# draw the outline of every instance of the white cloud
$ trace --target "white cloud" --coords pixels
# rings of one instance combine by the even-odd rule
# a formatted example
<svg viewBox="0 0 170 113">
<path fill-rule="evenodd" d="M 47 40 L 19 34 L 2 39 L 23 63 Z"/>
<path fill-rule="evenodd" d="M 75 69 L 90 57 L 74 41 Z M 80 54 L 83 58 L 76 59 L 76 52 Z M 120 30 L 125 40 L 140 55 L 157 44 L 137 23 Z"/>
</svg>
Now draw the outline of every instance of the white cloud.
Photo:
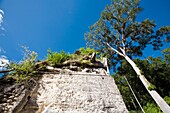
<svg viewBox="0 0 170 113">
<path fill-rule="evenodd" d="M 8 65 L 9 67 L 9 61 L 6 56 L 2 55 L 0 58 L 0 70 L 1 70 L 5 69 Z"/>
<path fill-rule="evenodd" d="M 4 11 L 0 9 L 0 27 L 2 31 L 5 31 L 5 29 L 2 25 L 3 21 Z"/>
<path fill-rule="evenodd" d="M 9 64 L 9 61 L 6 56 L 2 55 L 1 57 L 0 55 L 0 70 L 2 70 L 6 68 Z M 3 31 L 5 31 L 5 28 L 2 26 L 3 20 L 4 11 L 0 9 L 0 29 Z M 5 53 L 5 52 L 0 46 L 0 53 Z"/>
<path fill-rule="evenodd" d="M 0 8 L 0 25 L 2 25 L 3 21 L 3 17 L 4 13 Z"/>
<path fill-rule="evenodd" d="M 0 70 L 2 70 L 6 68 L 9 64 L 9 61 L 6 56 L 2 55 L 1 57 L 0 55 Z M 3 21 L 3 17 L 4 13 L 3 10 L 0 9 L 0 28 L 3 32 L 5 30 L 3 26 L 2 25 Z M 5 52 L 0 46 L 0 53 L 5 53 Z"/>
<path fill-rule="evenodd" d="M 0 46 L 0 54 L 5 54 L 7 52 L 2 48 Z"/>
</svg>

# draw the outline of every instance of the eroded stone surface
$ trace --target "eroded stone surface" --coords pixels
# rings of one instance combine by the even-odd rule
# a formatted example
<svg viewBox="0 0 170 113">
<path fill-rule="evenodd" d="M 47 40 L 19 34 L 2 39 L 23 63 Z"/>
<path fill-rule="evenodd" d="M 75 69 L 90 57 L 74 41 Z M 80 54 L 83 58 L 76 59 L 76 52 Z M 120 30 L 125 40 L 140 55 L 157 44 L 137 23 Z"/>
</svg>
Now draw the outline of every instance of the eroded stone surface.
<svg viewBox="0 0 170 113">
<path fill-rule="evenodd" d="M 28 100 L 28 97 L 32 95 L 31 94 L 36 86 L 37 86 L 36 81 L 35 82 L 32 78 L 30 81 L 28 81 L 27 85 L 23 83 L 16 84 L 18 83 L 11 84 L 7 82 L 1 83 L 0 90 L 0 113 L 17 113 L 24 107 Z M 2 80 L 1 82 L 3 82 Z"/>
<path fill-rule="evenodd" d="M 40 78 L 38 77 L 36 80 L 32 78 L 29 80 L 19 84 L 2 81 L 0 83 L 0 113 L 126 113 L 128 112 L 121 96 L 115 83 L 113 78 L 110 77 L 108 68 L 107 68 L 107 58 L 102 62 L 93 60 L 96 65 L 82 68 L 81 66 L 72 65 L 68 65 L 61 68 L 56 68 L 48 66 L 46 72 L 40 72 L 42 74 Z M 47 73 L 43 75 L 42 73 Z"/>
<path fill-rule="evenodd" d="M 41 113 L 124 113 L 128 112 L 123 101 L 121 96 L 114 81 L 110 76 L 94 75 L 88 75 L 88 73 L 81 75 L 80 74 L 76 75 L 75 73 L 71 75 L 57 74 L 44 74 L 42 80 L 39 81 L 40 83 L 39 89 L 38 89 L 37 93 L 33 94 L 32 98 L 30 99 L 30 103 L 20 112 L 29 113 L 36 113 L 34 112 Z"/>
</svg>

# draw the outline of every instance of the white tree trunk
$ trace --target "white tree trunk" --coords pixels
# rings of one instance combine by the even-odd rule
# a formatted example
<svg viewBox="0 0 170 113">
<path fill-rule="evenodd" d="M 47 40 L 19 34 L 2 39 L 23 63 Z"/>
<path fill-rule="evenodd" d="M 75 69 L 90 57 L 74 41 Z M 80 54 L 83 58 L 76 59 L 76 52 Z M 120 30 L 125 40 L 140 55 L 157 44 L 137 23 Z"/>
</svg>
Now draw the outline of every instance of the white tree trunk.
<svg viewBox="0 0 170 113">
<path fill-rule="evenodd" d="M 154 100 L 164 113 L 170 113 L 170 107 L 158 93 L 154 90 L 150 90 L 147 88 L 151 85 L 150 84 L 147 80 L 144 75 L 141 74 L 140 70 L 132 60 L 126 55 L 124 55 L 124 58 L 128 61 L 135 71 L 139 77 L 145 87 Z"/>
</svg>

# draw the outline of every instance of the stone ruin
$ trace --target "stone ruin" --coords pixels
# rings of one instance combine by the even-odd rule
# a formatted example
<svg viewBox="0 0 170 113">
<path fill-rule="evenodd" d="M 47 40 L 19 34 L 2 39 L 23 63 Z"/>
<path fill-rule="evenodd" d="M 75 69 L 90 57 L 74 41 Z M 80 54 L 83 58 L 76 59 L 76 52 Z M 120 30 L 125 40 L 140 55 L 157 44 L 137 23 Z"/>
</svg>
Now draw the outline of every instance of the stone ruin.
<svg viewBox="0 0 170 113">
<path fill-rule="evenodd" d="M 107 65 L 107 59 L 103 57 L 103 61 L 97 61 L 92 57 L 91 62 L 95 65 L 90 65 L 82 66 L 78 65 L 79 63 L 75 61 L 68 61 L 73 65 L 65 65 L 69 62 L 65 62 L 64 66 L 57 68 L 46 66 L 46 71 L 41 72 L 37 78 L 33 78 L 23 83 L 17 83 L 7 80 L 5 76 L 0 80 L 0 113 L 129 113 L 124 103 L 121 95 L 115 83 L 113 78 L 110 76 L 109 71 Z"/>
</svg>

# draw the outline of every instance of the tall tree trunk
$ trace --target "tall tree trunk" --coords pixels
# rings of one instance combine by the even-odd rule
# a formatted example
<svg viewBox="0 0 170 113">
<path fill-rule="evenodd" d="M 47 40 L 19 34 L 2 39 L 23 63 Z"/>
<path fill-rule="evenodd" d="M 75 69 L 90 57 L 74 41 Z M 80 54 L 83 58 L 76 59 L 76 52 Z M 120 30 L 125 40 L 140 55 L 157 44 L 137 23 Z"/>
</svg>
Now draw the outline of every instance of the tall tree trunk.
<svg viewBox="0 0 170 113">
<path fill-rule="evenodd" d="M 135 72 L 136 72 L 140 79 L 143 84 L 147 90 L 154 100 L 164 113 L 170 113 L 170 107 L 164 100 L 154 89 L 152 90 L 150 90 L 148 89 L 150 85 L 151 85 L 145 77 L 146 76 L 142 75 L 140 70 L 136 65 L 127 55 L 123 55 L 123 56 L 127 61 L 127 62 L 131 63 L 130 64 L 133 68 Z"/>
</svg>

